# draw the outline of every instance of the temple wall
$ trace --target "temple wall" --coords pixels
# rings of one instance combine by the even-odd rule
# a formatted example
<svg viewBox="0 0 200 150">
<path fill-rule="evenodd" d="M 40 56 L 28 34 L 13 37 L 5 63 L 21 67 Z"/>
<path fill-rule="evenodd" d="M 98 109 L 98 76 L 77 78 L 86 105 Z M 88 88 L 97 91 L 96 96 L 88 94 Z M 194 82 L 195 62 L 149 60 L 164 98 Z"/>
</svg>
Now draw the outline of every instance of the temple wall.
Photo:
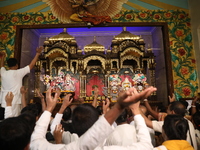
<svg viewBox="0 0 200 150">
<path fill-rule="evenodd" d="M 168 104 L 167 103 L 167 101 L 165 101 L 165 99 L 168 95 L 167 94 L 167 90 L 166 71 L 165 67 L 166 63 L 164 51 L 162 50 L 163 48 L 163 41 L 160 39 L 163 39 L 162 32 L 161 28 L 154 28 L 156 29 L 152 31 L 152 37 L 153 41 L 152 45 L 153 49 L 154 47 L 153 52 L 156 57 L 156 68 L 155 73 L 156 71 L 155 77 L 157 88 L 158 88 L 157 97 L 159 101 L 163 101 L 164 105 Z"/>
<path fill-rule="evenodd" d="M 22 41 L 21 58 L 25 58 L 23 59 L 21 59 L 20 65 L 22 66 L 20 67 L 24 67 L 29 64 L 31 64 L 30 63 L 32 59 L 35 55 L 36 51 L 37 46 L 38 48 L 38 44 L 39 34 L 33 30 L 24 30 L 23 32 Z M 34 69 L 32 69 L 30 74 L 27 74 L 24 79 L 24 86 L 27 87 L 28 87 L 27 99 L 29 100 L 34 97 L 35 74 Z"/>
<path fill-rule="evenodd" d="M 189 7 L 191 19 L 191 25 L 193 40 L 193 42 L 195 54 L 197 66 L 197 68 L 200 68 L 200 59 L 198 59 L 200 55 L 200 15 L 198 15 L 200 11 L 199 12 L 200 1 L 196 0 L 197 1 L 193 0 L 189 0 Z M 200 80 L 200 69 L 197 69 L 198 77 Z"/>
</svg>

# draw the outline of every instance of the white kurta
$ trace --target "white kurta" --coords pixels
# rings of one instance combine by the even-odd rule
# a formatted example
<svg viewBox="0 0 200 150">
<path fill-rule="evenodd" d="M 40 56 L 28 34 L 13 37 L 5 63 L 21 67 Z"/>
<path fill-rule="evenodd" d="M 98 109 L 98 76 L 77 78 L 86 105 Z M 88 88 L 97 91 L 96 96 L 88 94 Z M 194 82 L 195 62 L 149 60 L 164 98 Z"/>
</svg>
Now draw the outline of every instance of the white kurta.
<svg viewBox="0 0 200 150">
<path fill-rule="evenodd" d="M 27 66 L 25 67 L 20 69 L 14 70 L 6 70 L 3 66 L 1 69 L 1 88 L 2 86 L 1 91 L 0 102 L 2 107 L 6 107 L 5 96 L 6 96 L 8 92 L 12 92 L 14 95 L 14 97 L 12 103 L 12 107 L 14 116 L 16 116 L 20 113 L 19 112 L 15 112 L 15 105 L 17 105 L 21 104 L 21 96 L 20 89 L 22 86 L 22 80 L 24 76 L 28 73 L 30 73 L 30 69 L 29 66 Z"/>
<path fill-rule="evenodd" d="M 1 100 L 1 104 L 6 105 L 5 98 L 5 97 L 8 92 L 12 92 L 14 94 L 14 98 L 13 99 L 12 104 L 21 104 L 21 98 L 20 89 L 22 86 L 22 80 L 24 76 L 28 73 L 30 73 L 30 69 L 29 66 L 26 66 L 26 67 L 16 70 L 6 70 L 3 66 L 1 69 L 1 79 L 2 85 L 1 93 L 2 91 Z"/>
<path fill-rule="evenodd" d="M 136 135 L 136 131 L 135 126 L 128 124 L 121 124 L 123 125 L 118 125 L 114 130 L 114 132 L 110 134 L 108 138 L 106 140 L 105 146 L 116 145 L 124 146 L 128 146 L 132 144 L 132 143 L 136 143 L 137 141 Z"/>
<path fill-rule="evenodd" d="M 116 145 L 110 146 L 103 146 L 102 148 L 98 147 L 97 149 L 94 150 L 151 150 L 153 149 L 153 145 L 151 144 L 151 140 L 150 135 L 144 120 L 142 116 L 140 115 L 135 115 L 134 118 L 136 132 L 137 142 L 135 143 L 133 143 L 128 146 L 114 146 Z"/>
<path fill-rule="evenodd" d="M 53 144 L 48 142 L 45 137 L 50 120 L 51 114 L 50 112 L 46 111 L 45 111 L 37 122 L 33 133 L 31 137 L 30 149 L 33 150 L 94 150 L 94 148 L 104 141 L 104 140 L 113 130 L 111 126 L 106 120 L 103 116 L 99 118 L 97 122 L 84 134 L 77 140 L 67 145 L 63 144 Z"/>
<path fill-rule="evenodd" d="M 79 139 L 78 135 L 74 133 L 72 135 L 70 132 L 66 131 L 64 131 L 62 135 L 62 143 L 64 144 L 68 144 Z M 60 124 L 60 123 L 62 119 L 63 114 L 61 114 L 57 113 L 53 120 L 51 125 L 50 127 L 52 135 L 53 135 L 53 133 L 55 129 L 56 125 Z"/>
</svg>

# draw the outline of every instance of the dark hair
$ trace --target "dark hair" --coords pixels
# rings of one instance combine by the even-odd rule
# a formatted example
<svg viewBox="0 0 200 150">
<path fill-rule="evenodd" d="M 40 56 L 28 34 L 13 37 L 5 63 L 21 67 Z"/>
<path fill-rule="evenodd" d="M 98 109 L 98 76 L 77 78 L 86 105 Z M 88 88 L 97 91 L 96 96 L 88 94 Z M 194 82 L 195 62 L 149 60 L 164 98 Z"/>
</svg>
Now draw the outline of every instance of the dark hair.
<svg viewBox="0 0 200 150">
<path fill-rule="evenodd" d="M 174 111 L 176 115 L 177 114 L 183 116 L 181 117 L 185 116 L 186 110 L 185 106 L 180 102 L 179 101 L 176 101 L 172 102 L 169 106 L 170 111 Z"/>
<path fill-rule="evenodd" d="M 1 107 L 0 108 L 0 120 L 4 120 L 4 118 L 5 108 Z"/>
<path fill-rule="evenodd" d="M 18 63 L 16 58 L 9 58 L 7 61 L 8 67 L 12 67 L 17 65 Z"/>
<path fill-rule="evenodd" d="M 124 123 L 122 122 L 127 122 L 128 113 L 127 109 L 123 109 L 125 110 L 120 114 L 116 120 L 116 123 L 119 124 Z"/>
<path fill-rule="evenodd" d="M 4 120 L 0 123 L 0 140 L 1 150 L 15 150 L 13 149 L 20 150 L 24 150 L 24 149 L 30 142 L 30 138 L 33 131 L 33 124 L 30 124 L 30 122 L 34 122 L 35 118 L 34 116 L 28 114 L 24 114 L 21 116 L 8 118 Z M 33 121 L 30 121 L 31 120 Z"/>
<path fill-rule="evenodd" d="M 172 115 L 168 115 L 165 117 L 163 127 L 162 127 L 165 133 L 169 140 L 186 140 L 187 134 L 187 132 L 189 128 L 188 121 L 183 117 L 179 115 L 174 114 Z"/>
<path fill-rule="evenodd" d="M 97 106 L 96 108 L 100 116 L 101 115 L 103 114 L 103 107 L 101 106 Z"/>
<path fill-rule="evenodd" d="M 25 112 L 28 112 L 36 116 L 35 117 L 39 116 L 37 117 L 39 117 L 42 112 L 42 107 L 41 103 L 32 103 L 30 104 L 29 104 L 21 110 L 21 114 Z"/>
<path fill-rule="evenodd" d="M 167 108 L 168 107 L 164 106 L 161 102 L 160 104 L 159 102 L 158 107 L 159 112 L 166 112 Z"/>
<path fill-rule="evenodd" d="M 180 100 L 180 102 L 185 106 L 186 110 L 188 106 L 188 102 L 184 100 Z"/>
<path fill-rule="evenodd" d="M 200 103 L 196 103 L 195 106 L 196 104 L 196 111 L 200 111 Z"/>
<path fill-rule="evenodd" d="M 74 109 L 72 116 L 72 124 L 74 128 L 75 133 L 77 133 L 79 137 L 83 134 L 98 120 L 99 116 L 99 114 L 95 107 L 94 107 L 90 104 L 82 104 L 78 106 Z"/>
<path fill-rule="evenodd" d="M 66 107 L 66 109 L 64 110 L 62 119 L 65 121 L 69 120 L 70 118 L 71 120 L 72 112 L 70 107 Z"/>
<path fill-rule="evenodd" d="M 197 129 L 200 130 L 200 112 L 199 111 L 197 112 L 194 114 L 193 113 L 192 119 L 193 117 L 193 121 L 196 126 Z"/>
</svg>

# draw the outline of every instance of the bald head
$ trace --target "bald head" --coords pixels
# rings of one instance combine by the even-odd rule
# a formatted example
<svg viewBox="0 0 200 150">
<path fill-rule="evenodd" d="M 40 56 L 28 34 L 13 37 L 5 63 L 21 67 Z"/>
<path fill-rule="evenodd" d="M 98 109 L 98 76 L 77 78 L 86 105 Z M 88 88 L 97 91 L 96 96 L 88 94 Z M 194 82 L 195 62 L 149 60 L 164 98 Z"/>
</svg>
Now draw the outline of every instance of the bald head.
<svg viewBox="0 0 200 150">
<path fill-rule="evenodd" d="M 171 103 L 168 108 L 170 112 L 171 111 L 172 111 L 176 114 L 183 116 L 185 116 L 186 110 L 185 106 L 180 102 L 179 101 L 175 101 Z"/>
</svg>

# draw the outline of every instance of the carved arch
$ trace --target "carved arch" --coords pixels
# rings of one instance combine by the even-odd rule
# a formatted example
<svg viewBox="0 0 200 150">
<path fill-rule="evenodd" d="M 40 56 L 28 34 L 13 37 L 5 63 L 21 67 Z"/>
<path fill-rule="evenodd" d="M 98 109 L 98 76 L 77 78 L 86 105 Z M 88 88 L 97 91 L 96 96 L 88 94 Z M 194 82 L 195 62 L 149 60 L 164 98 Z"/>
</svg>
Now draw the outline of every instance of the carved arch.
<svg viewBox="0 0 200 150">
<path fill-rule="evenodd" d="M 99 56 L 90 56 L 88 57 L 87 57 L 83 60 L 84 64 L 84 70 L 85 70 L 87 65 L 90 60 L 99 60 L 101 63 L 104 70 L 105 68 L 105 61 L 107 61 L 103 58 Z"/>
<path fill-rule="evenodd" d="M 140 62 L 139 58 L 131 55 L 128 55 L 121 58 L 121 65 L 120 63 L 121 67 L 123 66 L 123 62 L 126 60 L 135 60 L 136 61 L 139 68 L 141 68 L 140 63 Z"/>
<path fill-rule="evenodd" d="M 63 61 L 67 64 L 66 65 L 67 70 L 69 67 L 67 58 L 59 57 L 56 58 L 50 61 L 50 68 L 48 69 L 52 70 L 52 66 L 55 61 Z"/>
<path fill-rule="evenodd" d="M 60 48 L 55 48 L 51 50 L 46 54 L 44 55 L 47 57 L 51 56 L 55 51 L 57 53 L 58 52 L 62 54 L 63 56 L 68 58 L 68 54 L 66 53 L 65 52 L 65 51 Z"/>
<path fill-rule="evenodd" d="M 130 48 L 126 48 L 120 55 L 122 57 L 123 56 L 128 52 L 129 52 L 133 51 L 137 53 L 141 56 L 144 56 L 144 53 L 139 50 L 138 48 L 134 47 L 128 47 Z"/>
</svg>

